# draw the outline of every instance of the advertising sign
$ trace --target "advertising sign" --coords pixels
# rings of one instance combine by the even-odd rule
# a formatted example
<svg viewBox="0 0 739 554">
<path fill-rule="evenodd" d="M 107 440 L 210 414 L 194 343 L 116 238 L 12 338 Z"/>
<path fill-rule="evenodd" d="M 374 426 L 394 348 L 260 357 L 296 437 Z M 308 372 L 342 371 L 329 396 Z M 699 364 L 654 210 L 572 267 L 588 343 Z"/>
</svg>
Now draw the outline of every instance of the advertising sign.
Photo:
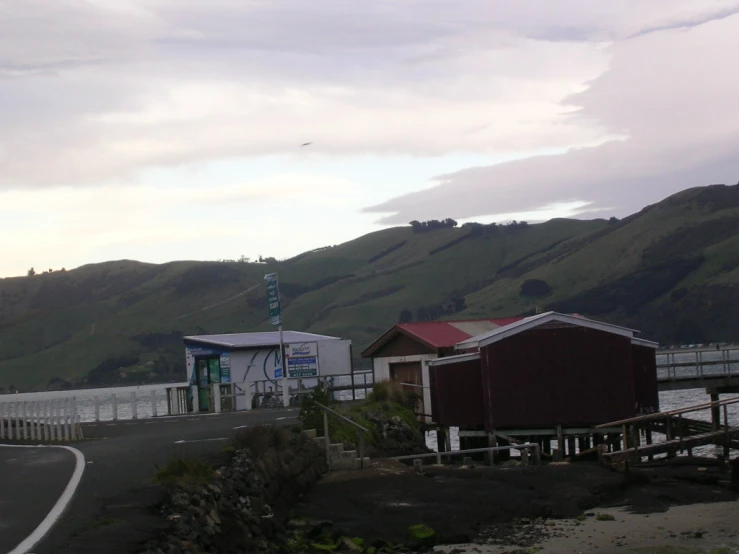
<svg viewBox="0 0 739 554">
<path fill-rule="evenodd" d="M 312 356 L 310 357 L 300 357 L 288 358 L 288 374 L 290 378 L 316 377 L 318 374 L 318 364 L 317 357 Z"/>
<path fill-rule="evenodd" d="M 285 345 L 286 351 L 286 355 L 288 358 L 295 357 L 308 357 L 312 356 L 315 357 L 318 355 L 317 350 L 317 342 L 309 342 L 307 343 L 294 343 Z"/>
<path fill-rule="evenodd" d="M 230 364 L 230 353 L 222 353 L 220 356 L 220 374 L 222 383 L 231 383 Z"/>
<path fill-rule="evenodd" d="M 264 279 L 266 283 L 268 307 L 268 312 L 270 323 L 274 326 L 278 326 L 282 324 L 281 315 L 279 293 L 277 274 L 275 273 L 265 274 Z"/>
</svg>

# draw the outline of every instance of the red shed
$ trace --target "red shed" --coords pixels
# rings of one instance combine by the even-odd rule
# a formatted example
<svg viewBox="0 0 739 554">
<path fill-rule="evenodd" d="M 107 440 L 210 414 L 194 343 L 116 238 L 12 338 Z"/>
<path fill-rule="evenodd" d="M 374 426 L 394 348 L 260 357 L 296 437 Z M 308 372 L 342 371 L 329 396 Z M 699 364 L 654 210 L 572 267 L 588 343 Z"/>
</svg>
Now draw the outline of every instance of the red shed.
<svg viewBox="0 0 739 554">
<path fill-rule="evenodd" d="M 483 427 L 488 431 L 505 429 L 550 428 L 557 426 L 588 427 L 658 410 L 655 352 L 658 344 L 635 338 L 636 331 L 582 317 L 549 312 L 530 317 L 461 342 L 457 346 L 457 350 L 479 349 L 479 356 L 467 354 L 429 362 L 434 421 L 443 426 Z M 465 383 L 467 389 L 460 393 L 458 380 Z M 473 383 L 476 364 L 478 381 Z M 482 419 L 478 408 L 482 404 Z"/>
<path fill-rule="evenodd" d="M 399 323 L 392 327 L 362 352 L 362 357 L 372 358 L 375 382 L 383 380 L 395 380 L 405 384 L 403 388 L 418 393 L 422 398 L 418 407 L 419 414 L 423 414 L 421 420 L 427 423 L 431 422 L 430 414 L 433 401 L 430 395 L 427 363 L 431 360 L 455 354 L 455 345 L 462 341 L 505 326 L 523 319 L 521 316 L 510 318 L 495 318 Z"/>
</svg>

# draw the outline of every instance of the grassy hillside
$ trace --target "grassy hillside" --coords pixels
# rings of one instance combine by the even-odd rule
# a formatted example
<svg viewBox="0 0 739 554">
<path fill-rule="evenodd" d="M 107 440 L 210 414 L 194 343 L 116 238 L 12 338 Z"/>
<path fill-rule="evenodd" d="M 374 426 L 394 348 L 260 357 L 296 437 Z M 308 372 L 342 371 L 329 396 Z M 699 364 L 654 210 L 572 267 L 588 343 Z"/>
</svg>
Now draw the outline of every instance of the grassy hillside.
<svg viewBox="0 0 739 554">
<path fill-rule="evenodd" d="M 286 328 L 345 336 L 354 340 L 355 354 L 400 318 L 425 319 L 515 315 L 531 313 L 538 307 L 577 312 L 642 329 L 646 337 L 669 343 L 737 339 L 739 325 L 732 316 L 739 297 L 739 187 L 713 186 L 686 190 L 620 221 L 559 219 L 536 225 L 487 226 L 478 225 L 422 230 L 405 227 L 379 231 L 334 247 L 316 250 L 275 264 L 224 262 L 176 262 L 159 265 L 120 261 L 85 266 L 74 270 L 0 280 L 0 387 L 38 388 L 182 379 L 183 334 L 267 330 L 263 274 L 279 272 Z"/>
</svg>

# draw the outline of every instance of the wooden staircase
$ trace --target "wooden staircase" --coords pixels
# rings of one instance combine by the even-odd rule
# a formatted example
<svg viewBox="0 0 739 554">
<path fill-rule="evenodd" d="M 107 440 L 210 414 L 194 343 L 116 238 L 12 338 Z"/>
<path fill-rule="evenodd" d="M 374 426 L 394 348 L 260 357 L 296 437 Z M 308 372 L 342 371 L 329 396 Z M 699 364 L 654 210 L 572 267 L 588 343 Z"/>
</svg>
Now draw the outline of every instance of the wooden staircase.
<svg viewBox="0 0 739 554">
<path fill-rule="evenodd" d="M 357 450 L 345 450 L 343 443 L 328 443 L 327 462 L 331 471 L 350 470 L 359 470 L 371 467 L 371 458 L 365 457 L 363 461 L 359 456 Z M 325 437 L 317 437 L 317 431 L 314 429 L 302 431 L 304 434 L 313 440 L 326 452 L 326 442 Z"/>
<path fill-rule="evenodd" d="M 656 413 L 599 425 L 597 428 L 622 427 L 622 446 L 609 451 L 607 445 L 599 445 L 599 455 L 601 462 L 607 465 L 620 464 L 626 462 L 639 463 L 644 456 L 651 460 L 655 455 L 665 454 L 670 457 L 686 450 L 690 456 L 693 448 L 713 444 L 723 446 L 724 455 L 727 459 L 731 448 L 739 449 L 739 427 L 729 425 L 727 406 L 739 402 L 739 398 L 733 398 L 721 401 L 715 401 L 670 411 Z M 696 412 L 710 410 L 712 422 L 684 417 L 684 414 Z M 652 432 L 665 435 L 665 440 L 657 442 L 652 441 Z M 641 444 L 641 434 L 643 430 L 646 438 L 646 444 Z M 723 409 L 723 422 L 720 420 Z"/>
</svg>

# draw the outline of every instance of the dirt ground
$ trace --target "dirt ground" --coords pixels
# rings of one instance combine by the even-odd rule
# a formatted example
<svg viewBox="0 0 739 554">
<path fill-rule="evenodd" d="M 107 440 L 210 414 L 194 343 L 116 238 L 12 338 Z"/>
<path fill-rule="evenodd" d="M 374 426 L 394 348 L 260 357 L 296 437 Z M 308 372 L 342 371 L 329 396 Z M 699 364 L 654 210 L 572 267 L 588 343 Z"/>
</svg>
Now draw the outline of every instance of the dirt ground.
<svg viewBox="0 0 739 554">
<path fill-rule="evenodd" d="M 633 514 L 662 513 L 675 506 L 735 501 L 738 496 L 723 483 L 728 477 L 714 468 L 694 466 L 662 467 L 645 470 L 632 470 L 628 476 L 588 463 L 519 467 L 503 467 L 450 468 L 426 466 L 421 474 L 398 462 L 381 462 L 369 470 L 328 474 L 294 509 L 295 516 L 330 521 L 347 536 L 361 537 L 369 541 L 380 539 L 392 542 L 403 542 L 409 526 L 425 523 L 436 531 L 441 543 L 507 544 L 509 539 L 519 537 L 517 544 L 522 547 L 538 545 L 547 537 L 555 539 L 571 534 L 554 520 L 570 519 L 582 524 L 588 510 L 605 507 L 622 508 Z M 590 513 L 588 519 L 594 519 L 596 513 Z"/>
</svg>

